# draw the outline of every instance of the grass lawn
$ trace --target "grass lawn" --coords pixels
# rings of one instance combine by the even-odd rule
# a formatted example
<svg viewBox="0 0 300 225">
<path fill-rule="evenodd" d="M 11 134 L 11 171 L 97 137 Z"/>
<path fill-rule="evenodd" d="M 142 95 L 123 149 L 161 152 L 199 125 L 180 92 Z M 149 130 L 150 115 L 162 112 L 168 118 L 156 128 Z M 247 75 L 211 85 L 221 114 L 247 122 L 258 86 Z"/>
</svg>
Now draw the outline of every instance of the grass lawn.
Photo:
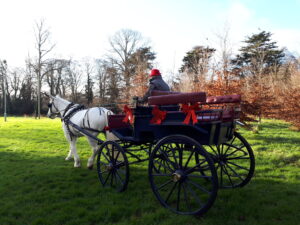
<svg viewBox="0 0 300 225">
<path fill-rule="evenodd" d="M 130 181 L 126 192 L 119 193 L 101 186 L 95 169 L 91 171 L 86 168 L 87 160 L 91 153 L 89 146 L 85 138 L 81 138 L 78 144 L 78 151 L 82 161 L 82 168 L 73 168 L 73 163 L 64 160 L 68 152 L 68 146 L 62 132 L 60 120 L 21 118 L 8 118 L 8 122 L 3 122 L 3 116 L 0 120 L 0 225 L 10 224 L 15 225 L 60 225 L 125 224 L 172 224 L 233 225 L 278 224 L 295 225 L 300 224 L 300 133 L 289 129 L 289 124 L 278 120 L 264 120 L 259 135 L 242 129 L 238 130 L 250 143 L 255 153 L 256 159 L 256 168 L 254 177 L 248 185 L 240 189 L 220 190 L 213 206 L 203 217 L 185 216 L 176 215 L 162 207 L 154 196 L 150 187 L 147 174 L 147 162 L 130 166 Z"/>
</svg>

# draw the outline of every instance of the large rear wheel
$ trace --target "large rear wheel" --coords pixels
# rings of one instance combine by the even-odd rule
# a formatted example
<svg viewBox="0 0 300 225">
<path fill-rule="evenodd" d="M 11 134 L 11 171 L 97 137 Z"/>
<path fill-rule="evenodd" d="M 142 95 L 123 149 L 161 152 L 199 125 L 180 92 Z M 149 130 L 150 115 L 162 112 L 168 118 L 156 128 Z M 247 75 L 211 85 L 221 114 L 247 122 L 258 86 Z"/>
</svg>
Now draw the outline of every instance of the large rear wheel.
<svg viewBox="0 0 300 225">
<path fill-rule="evenodd" d="M 195 214 L 200 215 L 206 212 L 213 204 L 217 196 L 218 184 L 218 180 L 213 161 L 202 146 L 193 139 L 182 135 L 173 135 L 165 138 L 158 142 L 151 154 L 149 162 L 149 180 L 154 194 L 161 204 L 167 208 L 178 214 L 193 215 Z M 197 157 L 198 162 L 195 161 Z"/>
</svg>

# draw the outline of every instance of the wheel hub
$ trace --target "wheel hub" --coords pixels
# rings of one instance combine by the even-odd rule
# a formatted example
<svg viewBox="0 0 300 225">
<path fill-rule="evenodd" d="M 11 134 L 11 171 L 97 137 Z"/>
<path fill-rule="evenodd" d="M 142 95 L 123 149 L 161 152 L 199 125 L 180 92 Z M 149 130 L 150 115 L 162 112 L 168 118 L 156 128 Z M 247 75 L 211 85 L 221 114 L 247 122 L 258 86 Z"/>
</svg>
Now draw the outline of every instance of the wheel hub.
<svg viewBox="0 0 300 225">
<path fill-rule="evenodd" d="M 114 168 L 112 163 L 109 163 L 106 167 L 108 171 L 114 170 L 112 169 Z"/>
<path fill-rule="evenodd" d="M 217 157 L 216 155 L 214 161 L 222 165 L 225 165 L 227 161 L 226 155 L 218 155 Z"/>
<path fill-rule="evenodd" d="M 178 182 L 183 180 L 185 176 L 184 177 L 184 173 L 180 170 L 175 171 L 172 175 L 172 179 L 174 182 Z"/>
</svg>

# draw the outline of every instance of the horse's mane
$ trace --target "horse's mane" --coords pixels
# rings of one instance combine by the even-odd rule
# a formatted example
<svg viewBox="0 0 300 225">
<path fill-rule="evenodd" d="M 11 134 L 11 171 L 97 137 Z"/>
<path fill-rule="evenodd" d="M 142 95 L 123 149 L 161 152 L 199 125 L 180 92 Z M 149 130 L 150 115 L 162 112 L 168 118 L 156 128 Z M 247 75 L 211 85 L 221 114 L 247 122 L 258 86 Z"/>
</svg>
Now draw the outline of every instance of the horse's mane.
<svg viewBox="0 0 300 225">
<path fill-rule="evenodd" d="M 71 102 L 62 98 L 58 95 L 56 95 L 55 98 L 62 102 L 66 104 L 69 104 Z"/>
</svg>

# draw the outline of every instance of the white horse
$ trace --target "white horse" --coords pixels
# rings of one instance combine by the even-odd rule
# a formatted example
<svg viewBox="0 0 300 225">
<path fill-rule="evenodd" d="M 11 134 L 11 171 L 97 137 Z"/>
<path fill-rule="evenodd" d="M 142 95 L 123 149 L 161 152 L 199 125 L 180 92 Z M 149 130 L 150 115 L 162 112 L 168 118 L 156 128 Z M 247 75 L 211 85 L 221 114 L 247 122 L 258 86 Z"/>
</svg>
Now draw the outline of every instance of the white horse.
<svg viewBox="0 0 300 225">
<path fill-rule="evenodd" d="M 53 119 L 56 117 L 60 117 L 62 120 L 62 125 L 65 136 L 69 143 L 70 147 L 69 152 L 65 160 L 72 160 L 72 155 L 74 158 L 74 167 L 81 167 L 80 159 L 77 153 L 76 144 L 77 138 L 82 136 L 86 136 L 92 148 L 93 152 L 87 163 L 87 166 L 89 169 L 93 169 L 94 159 L 97 154 L 98 147 L 98 141 L 87 136 L 81 133 L 76 129 L 72 126 L 67 124 L 66 120 L 68 120 L 74 124 L 89 132 L 91 135 L 96 136 L 101 132 L 105 131 L 106 135 L 106 139 L 111 140 L 115 140 L 116 138 L 113 134 L 103 129 L 108 125 L 107 119 L 107 115 L 114 114 L 109 110 L 102 107 L 95 107 L 87 109 L 80 109 L 80 105 L 72 103 L 68 101 L 57 96 L 53 96 L 46 94 L 50 99 L 50 101 L 48 105 L 49 109 L 47 115 L 49 118 Z"/>
</svg>

